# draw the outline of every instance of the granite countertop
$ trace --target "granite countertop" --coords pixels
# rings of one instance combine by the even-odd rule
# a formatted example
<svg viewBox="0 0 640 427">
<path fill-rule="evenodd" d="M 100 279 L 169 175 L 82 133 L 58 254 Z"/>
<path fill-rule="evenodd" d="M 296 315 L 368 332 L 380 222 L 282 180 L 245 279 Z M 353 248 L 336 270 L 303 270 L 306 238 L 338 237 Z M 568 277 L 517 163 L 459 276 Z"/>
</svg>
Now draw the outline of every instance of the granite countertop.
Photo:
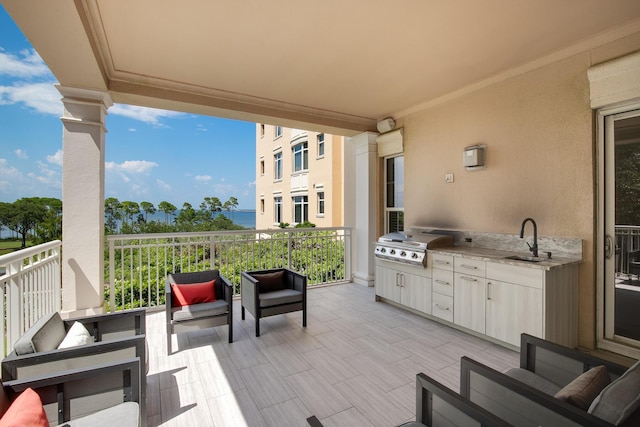
<svg viewBox="0 0 640 427">
<path fill-rule="evenodd" d="M 544 260 L 539 262 L 531 262 L 518 260 L 506 259 L 506 257 L 513 256 L 531 257 L 531 253 L 514 252 L 475 247 L 459 246 L 453 246 L 451 247 L 445 247 L 430 249 L 428 251 L 434 253 L 439 253 L 457 256 L 463 256 L 472 259 L 495 262 L 521 267 L 549 270 L 574 264 L 578 264 L 583 261 L 578 258 L 557 257 L 552 254 L 552 259 L 546 259 L 546 253 L 542 252 L 540 254 Z"/>
</svg>

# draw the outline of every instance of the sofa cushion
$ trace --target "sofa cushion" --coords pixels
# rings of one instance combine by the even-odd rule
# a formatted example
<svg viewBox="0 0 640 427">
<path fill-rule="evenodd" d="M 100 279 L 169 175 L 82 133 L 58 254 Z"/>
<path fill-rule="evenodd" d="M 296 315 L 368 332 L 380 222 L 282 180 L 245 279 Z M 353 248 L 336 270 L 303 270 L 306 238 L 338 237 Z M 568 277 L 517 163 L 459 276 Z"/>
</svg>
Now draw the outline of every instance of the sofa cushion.
<svg viewBox="0 0 640 427">
<path fill-rule="evenodd" d="M 284 271 L 282 270 L 270 273 L 252 274 L 251 275 L 254 279 L 258 280 L 259 293 L 276 291 L 281 290 L 285 288 L 284 283 Z"/>
<path fill-rule="evenodd" d="M 505 374 L 518 380 L 536 389 L 552 396 L 559 392 L 561 388 L 560 386 L 532 372 L 522 368 L 513 368 L 506 372 Z"/>
<path fill-rule="evenodd" d="M 611 381 L 607 370 L 605 366 L 597 366 L 580 375 L 555 394 L 555 397 L 581 409 L 587 411 L 592 402 Z"/>
<path fill-rule="evenodd" d="M 60 349 L 84 345 L 95 342 L 93 337 L 82 323 L 75 321 L 72 326 L 67 333 L 65 337 L 58 347 Z"/>
<path fill-rule="evenodd" d="M 269 307 L 278 305 L 298 302 L 302 302 L 303 298 L 303 293 L 299 291 L 291 289 L 281 289 L 283 290 L 272 291 L 267 293 L 263 293 L 259 294 L 260 307 Z"/>
<path fill-rule="evenodd" d="M 55 312 L 42 317 L 26 332 L 15 342 L 14 349 L 17 355 L 21 355 L 53 350 L 56 349 L 63 340 L 66 334 L 64 323 L 60 317 L 59 313 Z"/>
<path fill-rule="evenodd" d="M 228 303 L 224 300 L 218 300 L 214 302 L 183 306 L 172 309 L 173 317 L 173 321 L 177 322 L 220 315 L 224 314 L 228 312 Z"/>
<path fill-rule="evenodd" d="M 14 400 L 0 420 L 0 427 L 7 427 L 24 426 L 37 427 L 44 426 L 49 427 L 49 423 L 39 395 L 31 388 L 27 388 Z"/>
<path fill-rule="evenodd" d="M 139 426 L 140 411 L 139 406 L 136 402 L 125 402 L 117 405 L 67 422 L 57 427 L 69 426 L 67 427 L 108 427 L 112 426 L 125 427 L 135 427 Z"/>
<path fill-rule="evenodd" d="M 595 399 L 588 410 L 590 414 L 616 425 L 620 425 L 632 414 L 640 407 L 640 361 L 638 361 L 621 376 L 609 384 Z"/>
<path fill-rule="evenodd" d="M 215 287 L 215 279 L 207 282 L 186 284 L 179 284 L 173 283 L 171 284 L 173 297 L 173 306 L 184 306 L 194 304 L 213 302 L 216 302 Z"/>
</svg>

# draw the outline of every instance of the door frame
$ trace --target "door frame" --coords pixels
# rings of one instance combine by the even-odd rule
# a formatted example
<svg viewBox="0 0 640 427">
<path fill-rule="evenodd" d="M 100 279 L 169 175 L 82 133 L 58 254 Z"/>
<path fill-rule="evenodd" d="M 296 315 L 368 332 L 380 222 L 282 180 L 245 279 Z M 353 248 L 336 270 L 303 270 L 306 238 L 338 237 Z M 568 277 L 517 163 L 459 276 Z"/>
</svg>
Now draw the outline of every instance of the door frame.
<svg viewBox="0 0 640 427">
<path fill-rule="evenodd" d="M 638 342 L 622 337 L 616 337 L 613 332 L 613 322 L 614 286 L 609 282 L 607 277 L 611 270 L 615 273 L 615 247 L 613 256 L 608 260 L 605 255 L 606 236 L 608 232 L 606 220 L 615 214 L 615 204 L 606 204 L 607 184 L 606 170 L 614 170 L 615 164 L 614 151 L 616 146 L 604 144 L 608 138 L 613 139 L 613 128 L 606 125 L 607 121 L 612 121 L 614 116 L 629 113 L 629 117 L 640 114 L 640 99 L 634 101 L 600 109 L 596 111 L 597 159 L 597 227 L 595 239 L 596 257 L 596 341 L 597 347 L 637 359 L 640 358 L 640 347 Z M 612 239 L 611 243 L 615 244 L 615 229 L 611 235 Z"/>
</svg>

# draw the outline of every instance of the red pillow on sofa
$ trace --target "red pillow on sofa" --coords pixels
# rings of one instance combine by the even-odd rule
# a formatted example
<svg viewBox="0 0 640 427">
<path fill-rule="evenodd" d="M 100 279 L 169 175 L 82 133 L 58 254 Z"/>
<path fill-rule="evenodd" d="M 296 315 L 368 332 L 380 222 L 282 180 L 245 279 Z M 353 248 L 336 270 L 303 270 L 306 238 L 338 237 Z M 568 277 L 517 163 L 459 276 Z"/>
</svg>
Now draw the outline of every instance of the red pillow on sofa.
<svg viewBox="0 0 640 427">
<path fill-rule="evenodd" d="M 200 303 L 212 302 L 216 302 L 215 289 L 215 278 L 214 280 L 207 282 L 187 284 L 178 284 L 172 283 L 173 305 L 176 306 L 182 306 Z"/>
<path fill-rule="evenodd" d="M 50 427 L 40 397 L 36 392 L 30 388 L 26 388 L 13 402 L 9 407 L 0 420 L 0 427 L 4 427 L 31 426 L 36 427 L 43 426 Z"/>
</svg>

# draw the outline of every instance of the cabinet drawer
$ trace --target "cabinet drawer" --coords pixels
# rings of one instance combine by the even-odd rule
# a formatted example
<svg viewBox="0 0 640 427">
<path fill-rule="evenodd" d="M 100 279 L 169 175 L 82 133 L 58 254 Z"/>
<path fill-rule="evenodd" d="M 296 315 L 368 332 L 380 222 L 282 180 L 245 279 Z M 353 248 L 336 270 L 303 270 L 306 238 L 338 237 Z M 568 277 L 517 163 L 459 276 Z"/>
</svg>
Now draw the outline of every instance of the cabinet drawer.
<svg viewBox="0 0 640 427">
<path fill-rule="evenodd" d="M 453 255 L 450 255 L 438 253 L 434 253 L 432 257 L 433 263 L 432 265 L 434 269 L 443 269 L 453 271 Z"/>
<path fill-rule="evenodd" d="M 516 266 L 501 263 L 489 262 L 487 265 L 487 277 L 488 279 L 511 283 L 542 289 L 544 285 L 544 277 L 545 271 L 541 269 Z"/>
<path fill-rule="evenodd" d="M 454 267 L 456 273 L 463 273 L 478 276 L 484 277 L 486 268 L 486 262 L 462 257 L 456 257 L 454 261 Z"/>
<path fill-rule="evenodd" d="M 432 293 L 432 315 L 447 321 L 453 322 L 453 297 L 440 294 L 436 293 Z"/>
<path fill-rule="evenodd" d="M 433 291 L 440 294 L 451 296 L 453 296 L 453 271 L 450 271 L 438 269 L 433 269 Z"/>
</svg>

